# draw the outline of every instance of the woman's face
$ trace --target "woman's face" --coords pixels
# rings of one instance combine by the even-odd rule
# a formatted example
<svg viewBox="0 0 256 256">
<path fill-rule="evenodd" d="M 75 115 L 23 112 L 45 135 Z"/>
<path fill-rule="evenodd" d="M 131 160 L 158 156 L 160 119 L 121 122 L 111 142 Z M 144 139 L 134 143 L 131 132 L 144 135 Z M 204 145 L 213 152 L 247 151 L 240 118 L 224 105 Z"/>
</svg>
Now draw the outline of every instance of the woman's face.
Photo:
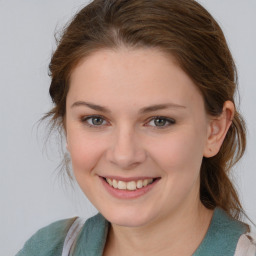
<svg viewBox="0 0 256 256">
<path fill-rule="evenodd" d="M 202 159 L 207 146 L 207 139 L 209 135 L 209 120 L 205 110 L 202 96 L 192 81 L 175 62 L 173 58 L 162 53 L 156 49 L 141 49 L 133 50 L 122 48 L 115 50 L 101 50 L 84 59 L 72 72 L 66 107 L 66 117 L 67 147 L 70 153 L 75 177 L 82 190 L 92 203 L 110 222 L 125 226 L 141 226 L 170 217 L 184 209 L 188 210 L 199 206 L 199 176 Z"/>
</svg>

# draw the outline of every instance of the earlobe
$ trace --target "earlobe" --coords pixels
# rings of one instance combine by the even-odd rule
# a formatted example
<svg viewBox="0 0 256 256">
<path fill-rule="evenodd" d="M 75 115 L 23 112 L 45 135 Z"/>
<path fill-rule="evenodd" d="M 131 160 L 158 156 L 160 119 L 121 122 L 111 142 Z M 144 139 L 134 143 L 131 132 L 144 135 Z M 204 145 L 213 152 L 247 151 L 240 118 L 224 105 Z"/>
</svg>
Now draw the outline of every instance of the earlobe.
<svg viewBox="0 0 256 256">
<path fill-rule="evenodd" d="M 219 151 L 227 133 L 232 122 L 233 116 L 234 118 L 235 108 L 233 102 L 229 101 L 226 101 L 223 106 L 223 110 L 220 116 L 214 117 L 211 120 L 209 124 L 209 130 L 207 140 L 204 151 L 204 157 L 208 157 L 207 158 L 215 156 Z"/>
</svg>

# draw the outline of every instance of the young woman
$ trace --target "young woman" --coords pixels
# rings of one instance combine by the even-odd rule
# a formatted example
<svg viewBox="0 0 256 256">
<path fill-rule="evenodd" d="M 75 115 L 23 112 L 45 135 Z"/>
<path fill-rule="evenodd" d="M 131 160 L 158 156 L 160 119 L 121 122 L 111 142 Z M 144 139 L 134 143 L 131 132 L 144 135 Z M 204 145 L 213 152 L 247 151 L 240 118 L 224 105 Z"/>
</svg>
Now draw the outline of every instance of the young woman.
<svg viewBox="0 0 256 256">
<path fill-rule="evenodd" d="M 67 148 L 71 158 L 74 175 L 81 189 L 100 213 L 83 223 L 79 218 L 59 221 L 38 231 L 25 245 L 17 256 L 44 255 L 72 255 L 76 256 L 89 255 L 119 256 L 134 255 L 194 255 L 198 256 L 221 255 L 256 255 L 256 248 L 248 233 L 250 228 L 239 220 L 243 210 L 235 190 L 228 176 L 230 169 L 243 155 L 246 143 L 244 122 L 236 108 L 234 100 L 236 89 L 236 68 L 222 32 L 215 20 L 203 7 L 193 0 L 167 0 L 163 1 L 143 0 L 95 0 L 79 12 L 65 30 L 50 63 L 51 79 L 50 94 L 55 106 L 48 114 L 54 127 L 62 128 L 66 136 Z"/>
</svg>

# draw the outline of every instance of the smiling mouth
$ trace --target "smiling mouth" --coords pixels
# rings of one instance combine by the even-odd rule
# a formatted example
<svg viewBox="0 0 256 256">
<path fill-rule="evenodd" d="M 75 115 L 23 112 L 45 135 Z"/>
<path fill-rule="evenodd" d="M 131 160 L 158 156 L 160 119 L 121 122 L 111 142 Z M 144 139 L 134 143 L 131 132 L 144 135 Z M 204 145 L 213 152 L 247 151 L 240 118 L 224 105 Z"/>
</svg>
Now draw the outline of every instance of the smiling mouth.
<svg viewBox="0 0 256 256">
<path fill-rule="evenodd" d="M 129 181 L 127 182 L 119 180 L 109 178 L 105 178 L 103 177 L 106 183 L 107 183 L 112 187 L 119 190 L 124 190 L 133 191 L 138 190 L 144 187 L 146 187 L 151 184 L 155 182 L 155 181 L 161 179 L 159 178 L 155 178 L 143 179 L 135 181 Z"/>
</svg>

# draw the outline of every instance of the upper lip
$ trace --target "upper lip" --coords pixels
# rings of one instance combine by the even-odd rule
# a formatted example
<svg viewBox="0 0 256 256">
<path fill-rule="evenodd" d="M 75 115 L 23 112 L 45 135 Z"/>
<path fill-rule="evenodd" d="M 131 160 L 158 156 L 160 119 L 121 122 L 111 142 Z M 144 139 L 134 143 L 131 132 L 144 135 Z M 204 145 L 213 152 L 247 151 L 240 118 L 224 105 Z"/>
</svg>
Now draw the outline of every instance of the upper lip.
<svg viewBox="0 0 256 256">
<path fill-rule="evenodd" d="M 160 177 L 144 176 L 128 177 L 113 176 L 109 176 L 110 175 L 106 176 L 99 176 L 106 179 L 111 179 L 111 180 L 115 179 L 115 180 L 127 182 L 131 181 L 135 181 L 149 179 L 153 179 L 160 178 Z"/>
</svg>

